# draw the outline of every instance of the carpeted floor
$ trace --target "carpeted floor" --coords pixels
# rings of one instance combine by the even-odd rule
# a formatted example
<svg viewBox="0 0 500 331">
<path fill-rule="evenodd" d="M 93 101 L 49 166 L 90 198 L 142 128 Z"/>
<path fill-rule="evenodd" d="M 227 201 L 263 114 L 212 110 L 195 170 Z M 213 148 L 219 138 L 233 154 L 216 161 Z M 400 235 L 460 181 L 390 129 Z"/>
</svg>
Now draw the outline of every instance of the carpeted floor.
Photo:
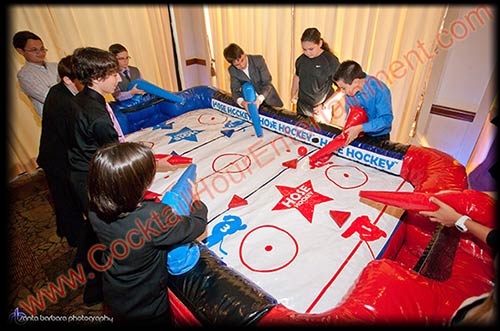
<svg viewBox="0 0 500 331">
<path fill-rule="evenodd" d="M 32 174 L 21 175 L 9 184 L 9 197 L 8 248 L 8 270 L 9 274 L 8 301 L 9 317 L 10 321 L 19 324 L 15 317 L 24 314 L 29 315 L 35 308 L 39 317 L 52 315 L 61 319 L 74 315 L 81 318 L 74 318 L 74 323 L 95 323 L 90 316 L 111 316 L 103 310 L 102 303 L 88 308 L 83 303 L 83 285 L 72 289 L 66 287 L 62 296 L 53 296 L 53 302 L 46 297 L 40 301 L 42 291 L 50 288 L 50 284 L 57 284 L 58 277 L 67 274 L 77 250 L 69 246 L 65 239 L 59 238 L 56 234 L 55 216 L 50 201 L 49 192 L 42 169 Z M 32 307 L 27 310 L 22 307 Z"/>
</svg>

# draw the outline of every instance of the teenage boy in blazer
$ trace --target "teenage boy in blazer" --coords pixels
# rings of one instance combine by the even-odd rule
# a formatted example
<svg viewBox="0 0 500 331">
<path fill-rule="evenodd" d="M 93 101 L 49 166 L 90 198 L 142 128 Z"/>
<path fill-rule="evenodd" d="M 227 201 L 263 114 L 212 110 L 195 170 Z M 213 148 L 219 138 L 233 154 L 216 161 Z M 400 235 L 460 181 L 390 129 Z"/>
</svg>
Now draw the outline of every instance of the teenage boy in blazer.
<svg viewBox="0 0 500 331">
<path fill-rule="evenodd" d="M 283 103 L 277 91 L 272 83 L 272 78 L 264 59 L 262 55 L 247 55 L 239 45 L 233 43 L 224 48 L 224 58 L 231 64 L 228 69 L 231 80 L 231 89 L 232 97 L 239 106 L 247 109 L 248 102 L 244 101 L 242 94 L 242 85 L 246 82 L 252 83 L 257 95 L 255 102 L 258 108 L 262 103 L 276 107 L 283 107 Z"/>
</svg>

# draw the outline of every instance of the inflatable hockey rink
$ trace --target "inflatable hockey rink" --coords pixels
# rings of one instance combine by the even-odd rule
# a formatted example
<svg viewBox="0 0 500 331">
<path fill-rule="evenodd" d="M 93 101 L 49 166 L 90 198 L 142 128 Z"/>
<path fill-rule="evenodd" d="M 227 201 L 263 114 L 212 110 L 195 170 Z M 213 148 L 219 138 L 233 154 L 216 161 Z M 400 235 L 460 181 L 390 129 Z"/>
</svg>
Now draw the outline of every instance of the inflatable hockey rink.
<svg viewBox="0 0 500 331">
<path fill-rule="evenodd" d="M 253 282 L 287 308 L 300 313 L 320 313 L 331 309 L 340 303 L 367 264 L 381 256 L 399 225 L 404 210 L 359 199 L 359 190 L 402 191 L 413 191 L 413 186 L 397 175 L 400 164 L 377 160 L 379 167 L 385 167 L 387 172 L 341 157 L 347 153 L 356 158 L 356 148 L 348 146 L 340 150 L 321 166 L 311 169 L 308 158 L 319 148 L 302 142 L 310 138 L 298 127 L 279 122 L 270 125 L 300 139 L 294 139 L 264 128 L 262 137 L 257 137 L 252 123 L 230 115 L 231 111 L 244 117 L 244 110 L 217 102 L 214 108 L 192 110 L 153 126 L 128 134 L 125 140 L 142 142 L 151 146 L 155 154 L 176 154 L 191 158 L 197 166 L 197 181 L 200 198 L 208 207 L 207 238 L 202 242 L 226 264 Z M 149 193 L 161 199 L 165 192 L 183 174 L 183 168 L 174 172 L 157 173 Z"/>
</svg>

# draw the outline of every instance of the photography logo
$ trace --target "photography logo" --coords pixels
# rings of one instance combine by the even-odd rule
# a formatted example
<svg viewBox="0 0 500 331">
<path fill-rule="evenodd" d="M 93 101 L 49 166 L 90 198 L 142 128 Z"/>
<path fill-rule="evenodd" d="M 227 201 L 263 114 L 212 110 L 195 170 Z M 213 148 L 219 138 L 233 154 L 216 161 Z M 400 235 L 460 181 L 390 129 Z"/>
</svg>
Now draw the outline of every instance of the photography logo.
<svg viewBox="0 0 500 331">
<path fill-rule="evenodd" d="M 16 308 L 9 316 L 9 321 L 15 323 L 19 325 L 23 325 L 23 324 L 27 323 L 26 316 L 27 315 L 23 312 L 19 311 L 19 308 Z"/>
</svg>

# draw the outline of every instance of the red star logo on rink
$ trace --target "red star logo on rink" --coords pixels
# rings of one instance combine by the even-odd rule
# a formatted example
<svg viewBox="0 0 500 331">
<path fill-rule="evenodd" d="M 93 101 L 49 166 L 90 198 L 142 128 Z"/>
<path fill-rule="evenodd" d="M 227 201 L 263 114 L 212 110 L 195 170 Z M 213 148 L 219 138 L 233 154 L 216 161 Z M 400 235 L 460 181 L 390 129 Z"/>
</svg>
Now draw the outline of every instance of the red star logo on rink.
<svg viewBox="0 0 500 331">
<path fill-rule="evenodd" d="M 334 199 L 318 193 L 313 190 L 311 181 L 310 179 L 297 187 L 289 187 L 276 185 L 277 188 L 283 196 L 281 200 L 274 206 L 272 210 L 281 210 L 293 208 L 297 209 L 311 224 L 312 222 L 315 204 L 316 205 L 320 203 L 329 201 Z"/>
</svg>

